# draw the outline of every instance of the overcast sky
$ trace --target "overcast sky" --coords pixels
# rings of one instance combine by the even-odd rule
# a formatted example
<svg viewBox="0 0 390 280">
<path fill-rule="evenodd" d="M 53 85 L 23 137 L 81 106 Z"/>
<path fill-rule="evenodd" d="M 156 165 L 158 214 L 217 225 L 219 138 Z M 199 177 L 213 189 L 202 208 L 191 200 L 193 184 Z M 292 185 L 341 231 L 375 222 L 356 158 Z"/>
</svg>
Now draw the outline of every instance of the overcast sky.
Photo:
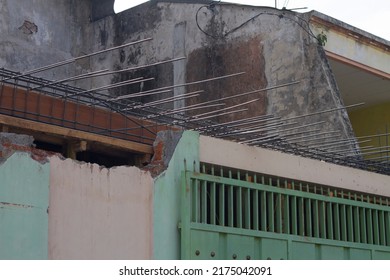
<svg viewBox="0 0 390 280">
<path fill-rule="evenodd" d="M 351 25 L 364 30 L 380 37 L 390 40 L 390 0 L 373 0 L 369 1 L 365 0 L 277 0 L 277 7 L 281 8 L 286 5 L 288 9 L 307 7 L 307 10 L 297 10 L 300 12 L 304 12 L 312 10 L 316 10 L 347 23 Z M 114 10 L 118 12 L 148 1 L 142 0 L 115 0 Z M 226 2 L 238 3 L 258 6 L 270 6 L 275 7 L 275 0 L 231 0 Z"/>
</svg>

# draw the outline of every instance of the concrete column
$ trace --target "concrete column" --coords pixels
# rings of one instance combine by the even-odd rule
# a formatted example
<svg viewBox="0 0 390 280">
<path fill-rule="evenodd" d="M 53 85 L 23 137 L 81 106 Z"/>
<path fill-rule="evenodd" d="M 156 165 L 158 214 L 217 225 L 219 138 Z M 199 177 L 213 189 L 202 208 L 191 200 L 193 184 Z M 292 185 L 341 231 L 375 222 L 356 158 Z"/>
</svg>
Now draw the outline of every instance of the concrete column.
<svg viewBox="0 0 390 280">
<path fill-rule="evenodd" d="M 186 28 L 186 22 L 181 22 L 176 24 L 174 28 L 173 37 L 173 57 L 181 57 L 186 56 L 185 44 Z M 173 71 L 173 84 L 181 84 L 186 82 L 186 60 L 180 60 L 173 63 L 174 68 Z M 180 95 L 186 93 L 186 88 L 184 87 L 174 88 L 174 96 Z M 185 100 L 181 100 L 174 102 L 174 109 L 185 106 Z"/>
</svg>

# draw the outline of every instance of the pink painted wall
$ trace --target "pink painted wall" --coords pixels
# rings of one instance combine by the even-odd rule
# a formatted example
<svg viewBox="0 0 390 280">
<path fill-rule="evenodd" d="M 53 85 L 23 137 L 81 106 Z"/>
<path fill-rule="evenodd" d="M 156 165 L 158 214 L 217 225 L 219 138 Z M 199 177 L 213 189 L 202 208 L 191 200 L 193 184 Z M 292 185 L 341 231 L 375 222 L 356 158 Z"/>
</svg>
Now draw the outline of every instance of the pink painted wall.
<svg viewBox="0 0 390 280">
<path fill-rule="evenodd" d="M 68 159 L 64 160 L 54 156 L 50 160 L 50 190 L 49 213 L 49 259 L 152 259 L 153 233 L 152 217 L 153 209 L 153 195 L 152 190 L 153 180 L 150 174 L 135 167 L 117 167 L 109 169 L 103 168 L 95 164 L 81 163 Z"/>
</svg>

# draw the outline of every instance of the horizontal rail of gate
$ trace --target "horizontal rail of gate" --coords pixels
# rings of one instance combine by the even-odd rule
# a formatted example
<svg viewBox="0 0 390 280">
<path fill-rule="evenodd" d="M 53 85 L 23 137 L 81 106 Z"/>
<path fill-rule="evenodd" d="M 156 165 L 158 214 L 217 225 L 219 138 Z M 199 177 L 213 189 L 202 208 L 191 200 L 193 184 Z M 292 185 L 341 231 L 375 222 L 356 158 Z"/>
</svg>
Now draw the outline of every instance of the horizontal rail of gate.
<svg viewBox="0 0 390 280">
<path fill-rule="evenodd" d="M 376 248 L 381 250 L 386 258 L 390 258 L 390 206 L 362 201 L 343 196 L 337 197 L 337 193 L 331 196 L 327 193 L 306 192 L 299 188 L 291 187 L 275 187 L 273 182 L 251 178 L 247 176 L 232 178 L 232 175 L 225 177 L 202 173 L 190 172 L 184 172 L 183 177 L 182 210 L 182 257 L 187 258 L 195 257 L 194 252 L 188 252 L 193 246 L 192 242 L 198 238 L 194 234 L 202 235 L 206 232 L 230 233 L 238 237 L 242 236 L 263 237 L 276 239 L 301 241 L 305 243 L 325 244 L 348 248 L 363 249 Z M 209 242 L 206 237 L 201 242 Z M 285 256 L 291 256 L 291 252 Z"/>
</svg>

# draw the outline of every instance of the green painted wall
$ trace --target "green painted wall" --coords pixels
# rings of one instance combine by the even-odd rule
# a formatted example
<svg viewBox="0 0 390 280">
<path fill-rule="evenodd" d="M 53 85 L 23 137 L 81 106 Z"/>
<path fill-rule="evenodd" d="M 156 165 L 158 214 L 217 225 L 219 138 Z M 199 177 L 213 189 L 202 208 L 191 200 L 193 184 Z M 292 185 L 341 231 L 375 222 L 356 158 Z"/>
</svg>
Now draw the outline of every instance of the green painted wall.
<svg viewBox="0 0 390 280">
<path fill-rule="evenodd" d="M 386 125 L 389 133 L 390 133 L 390 102 L 381 104 L 362 109 L 349 112 L 349 116 L 356 136 L 362 136 L 380 134 L 386 134 Z M 385 146 L 390 145 L 390 135 L 387 140 L 385 136 L 373 138 L 373 141 L 362 144 L 362 146 Z M 386 145 L 386 140 L 388 143 Z"/>
<path fill-rule="evenodd" d="M 42 164 L 32 159 L 28 153 L 15 153 L 0 166 L 0 259 L 47 259 L 48 255 L 48 214 L 47 212 L 49 200 L 49 163 Z"/>
<path fill-rule="evenodd" d="M 180 232 L 178 228 L 178 224 L 181 216 L 181 198 L 180 194 L 181 190 L 181 172 L 186 169 L 193 171 L 198 171 L 199 163 L 199 134 L 192 131 L 186 131 L 183 134 L 176 148 L 167 168 L 160 176 L 155 179 L 154 190 L 154 201 L 153 228 L 154 234 L 153 238 L 154 242 L 153 259 L 180 259 Z"/>
</svg>

